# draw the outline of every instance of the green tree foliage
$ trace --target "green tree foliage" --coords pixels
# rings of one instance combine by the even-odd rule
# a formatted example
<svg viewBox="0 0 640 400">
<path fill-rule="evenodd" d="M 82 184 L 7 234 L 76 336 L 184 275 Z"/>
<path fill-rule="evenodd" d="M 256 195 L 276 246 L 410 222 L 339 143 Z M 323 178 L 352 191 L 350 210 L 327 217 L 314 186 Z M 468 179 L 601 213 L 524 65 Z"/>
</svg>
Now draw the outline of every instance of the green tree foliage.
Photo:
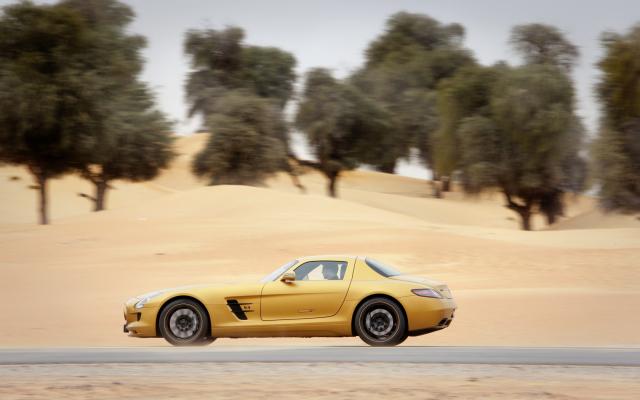
<svg viewBox="0 0 640 400">
<path fill-rule="evenodd" d="M 106 205 L 107 190 L 112 180 L 127 180 L 137 182 L 153 179 L 161 169 L 166 167 L 173 156 L 170 126 L 165 116 L 156 109 L 153 96 L 147 87 L 138 80 L 143 64 L 140 52 L 147 42 L 142 36 L 128 34 L 127 29 L 134 17 L 133 11 L 127 6 L 115 0 L 65 0 L 60 4 L 79 14 L 90 28 L 87 39 L 91 42 L 91 49 L 84 55 L 86 68 L 98 78 L 93 83 L 95 110 L 91 117 L 94 146 L 87 152 L 81 155 L 77 167 L 80 173 L 94 185 L 94 195 L 80 194 L 93 201 L 95 211 L 103 210 Z"/>
<path fill-rule="evenodd" d="M 286 134 L 286 125 L 281 118 L 280 110 L 270 101 L 242 91 L 234 91 L 221 98 L 216 108 L 217 112 L 209 116 L 207 124 L 212 133 L 204 149 L 195 156 L 192 165 L 192 171 L 196 176 L 208 179 L 210 184 L 259 184 L 272 173 L 282 169 L 283 160 L 286 160 L 286 151 L 281 137 Z"/>
<path fill-rule="evenodd" d="M 80 194 L 94 202 L 94 211 L 105 210 L 107 191 L 110 187 L 110 182 L 114 180 L 126 180 L 134 182 L 148 181 L 156 177 L 162 169 L 166 168 L 175 154 L 172 149 L 174 137 L 171 132 L 171 125 L 162 112 L 156 109 L 153 96 L 144 84 L 138 83 L 124 89 L 116 96 L 109 101 L 109 108 L 112 112 L 102 120 L 104 128 L 102 138 L 83 162 L 80 168 L 81 175 L 93 183 L 95 187 L 95 195 Z"/>
<path fill-rule="evenodd" d="M 146 45 L 146 39 L 142 36 L 128 33 L 128 26 L 133 20 L 135 16 L 130 7 L 116 0 L 62 0 L 59 5 L 76 13 L 89 28 L 86 33 L 86 39 L 91 45 L 84 55 L 84 62 L 87 68 L 98 78 L 94 85 L 106 95 L 111 96 L 116 95 L 127 84 L 134 83 L 143 67 L 143 60 L 140 52 Z M 103 100 L 100 104 L 107 104 Z"/>
<path fill-rule="evenodd" d="M 381 139 L 391 127 L 391 119 L 387 112 L 353 86 L 335 79 L 328 70 L 318 68 L 308 72 L 304 89 L 296 118 L 296 125 L 306 136 L 308 142 L 317 160 L 317 167 L 328 179 L 327 193 L 333 197 L 337 196 L 336 182 L 342 171 L 354 168 L 361 163 L 373 164 L 377 155 L 371 151 L 371 141 L 379 143 Z"/>
<path fill-rule="evenodd" d="M 635 212 L 640 211 L 640 25 L 636 25 L 624 35 L 609 33 L 602 36 L 602 44 L 606 53 L 598 65 L 603 74 L 597 89 L 603 112 L 599 136 L 594 144 L 593 151 L 597 167 L 596 173 L 600 186 L 600 202 L 605 209 Z"/>
<path fill-rule="evenodd" d="M 432 161 L 430 135 L 437 127 L 437 121 L 435 88 L 441 80 L 451 76 L 460 68 L 474 62 L 469 52 L 461 46 L 465 31 L 460 24 L 445 25 L 425 15 L 401 12 L 392 16 L 387 22 L 386 31 L 370 44 L 366 52 L 366 65 L 354 74 L 351 81 L 364 92 L 376 99 L 395 121 L 380 143 L 371 142 L 371 151 L 378 153 L 374 166 L 382 171 L 393 172 L 398 159 L 408 157 L 412 148 L 417 148 L 426 164 L 430 165 Z"/>
<path fill-rule="evenodd" d="M 434 146 L 438 148 L 434 158 L 434 170 L 437 175 L 444 176 L 450 176 L 458 167 L 461 148 L 456 137 L 460 121 L 465 118 L 486 111 L 488 95 L 497 76 L 507 67 L 503 64 L 498 64 L 492 68 L 473 66 L 463 68 L 453 77 L 444 81 L 440 87 L 438 99 L 438 106 L 440 117 L 440 125 L 438 130 L 434 135 Z M 577 48 L 566 39 L 562 33 L 556 27 L 535 23 L 516 26 L 511 30 L 510 43 L 519 55 L 521 55 L 526 65 L 551 65 L 559 68 L 566 72 L 570 71 L 578 56 Z"/>
<path fill-rule="evenodd" d="M 440 116 L 440 125 L 433 139 L 435 174 L 449 177 L 455 170 L 462 173 L 463 187 L 468 192 L 475 193 L 493 187 L 499 187 L 505 195 L 508 207 L 520 214 L 523 229 L 530 229 L 530 215 L 538 210 L 546 216 L 548 223 L 553 223 L 563 212 L 563 193 L 582 191 L 586 176 L 586 163 L 580 155 L 584 128 L 574 112 L 573 87 L 568 73 L 577 56 L 577 50 L 556 28 L 538 24 L 516 26 L 513 30 L 510 42 L 524 58 L 525 66 L 513 68 L 501 63 L 492 67 L 470 66 L 462 68 L 453 77 L 442 81 L 438 91 L 438 108 Z"/>
<path fill-rule="evenodd" d="M 568 71 L 570 71 L 579 55 L 577 47 L 567 40 L 562 32 L 556 27 L 549 25 L 537 23 L 532 24 L 518 25 L 513 28 L 511 34 L 510 42 L 513 47 L 523 58 L 526 64 L 543 64 L 554 65 Z"/>
<path fill-rule="evenodd" d="M 543 212 L 560 207 L 558 193 L 575 183 L 574 178 L 576 174 L 570 161 L 577 159 L 582 132 L 573 111 L 573 92 L 571 80 L 556 67 L 548 65 L 529 65 L 521 67 L 502 70 L 491 91 L 487 110 L 461 120 L 458 135 L 463 151 L 460 168 L 462 172 L 465 190 L 471 193 L 497 187 L 504 193 L 508 208 L 520 214 L 522 229 L 530 230 L 530 217 L 537 208 Z M 546 215 L 557 216 L 556 210 Z"/>
<path fill-rule="evenodd" d="M 430 138 L 433 152 L 431 165 L 435 176 L 447 181 L 454 171 L 459 170 L 463 151 L 459 136 L 463 134 L 460 130 L 460 122 L 470 116 L 486 116 L 490 111 L 490 104 L 491 92 L 496 81 L 505 66 L 486 67 L 473 65 L 461 68 L 453 77 L 442 81 L 439 86 L 437 98 L 437 107 L 439 119 L 438 127 Z"/>
<path fill-rule="evenodd" d="M 273 47 L 248 46 L 244 48 L 242 62 L 244 67 L 242 74 L 242 82 L 254 93 L 260 97 L 272 99 L 283 109 L 291 97 L 293 92 L 293 85 L 296 78 L 294 70 L 296 63 L 295 58 L 289 53 Z"/>
<path fill-rule="evenodd" d="M 200 114 L 203 118 L 215 113 L 220 98 L 226 95 L 228 91 L 243 89 L 258 96 L 275 100 L 283 108 L 292 95 L 295 78 L 295 58 L 289 53 L 273 47 L 246 46 L 243 42 L 245 32 L 239 27 L 230 27 L 223 30 L 191 30 L 187 32 L 184 46 L 185 51 L 191 62 L 191 71 L 188 76 L 186 86 L 186 94 L 190 109 L 190 115 Z"/>
<path fill-rule="evenodd" d="M 210 182 L 258 183 L 273 170 L 273 161 L 278 159 L 278 169 L 290 173 L 295 185 L 304 190 L 298 181 L 293 167 L 278 149 L 271 156 L 263 153 L 268 150 L 284 148 L 285 156 L 295 158 L 289 146 L 289 132 L 283 116 L 283 110 L 293 93 L 295 58 L 289 53 L 273 47 L 248 46 L 243 43 L 244 32 L 241 28 L 231 27 L 222 30 L 192 30 L 187 33 L 185 41 L 185 53 L 190 57 L 192 70 L 188 76 L 186 88 L 190 116 L 201 115 L 209 129 L 223 129 L 222 133 L 214 130 L 204 152 L 194 160 L 194 172 L 201 176 L 217 177 Z M 254 126 L 257 122 L 245 121 L 241 124 L 233 122 L 237 117 L 222 118 L 224 112 L 238 112 L 225 104 L 230 99 L 235 99 L 233 104 L 241 105 L 240 100 L 269 110 L 261 114 L 265 120 L 259 124 L 264 127 L 266 119 L 272 118 L 270 124 L 278 129 L 258 129 Z M 262 144 L 247 148 L 245 157 L 236 157 L 228 166 L 239 170 L 235 172 L 212 159 L 220 160 L 221 154 L 212 158 L 209 156 L 220 153 L 213 146 L 225 147 L 221 140 L 230 140 L 229 146 L 240 146 L 239 137 L 256 139 L 255 133 L 262 133 Z M 281 146 L 273 146 L 274 139 L 281 141 Z M 232 132 L 238 133 L 238 140 L 234 141 Z M 208 174 L 202 169 L 208 166 L 212 168 Z M 244 127 L 248 129 L 243 135 L 239 131 Z M 255 174 L 248 173 L 251 168 L 256 168 Z M 251 101 L 248 96 L 257 97 Z"/>
<path fill-rule="evenodd" d="M 527 65 L 549 65 L 554 66 L 569 74 L 579 55 L 577 47 L 570 42 L 558 28 L 544 24 L 535 23 L 516 26 L 511 31 L 510 43 L 523 58 Z M 569 144 L 569 151 L 564 165 L 567 178 L 571 177 L 573 181 L 566 181 L 563 190 L 558 189 L 548 196 L 540 205 L 540 210 L 546 215 L 548 223 L 554 223 L 558 215 L 563 215 L 563 204 L 562 197 L 565 190 L 577 191 L 583 188 L 587 171 L 587 165 L 584 159 L 578 155 L 582 144 L 581 138 L 584 128 L 576 116 L 575 123 L 570 127 L 576 136 L 576 141 Z"/>
<path fill-rule="evenodd" d="M 79 15 L 60 5 L 35 5 L 27 1 L 3 8 L 0 18 L 0 111 L 0 161 L 26 166 L 36 181 L 39 192 L 39 220 L 41 224 L 48 224 L 47 201 L 47 184 L 50 179 L 72 171 L 77 155 L 86 151 L 94 145 L 95 139 L 90 133 L 92 129 L 92 117 L 96 112 L 94 98 L 96 94 L 93 90 L 96 78 L 87 67 L 85 55 L 91 50 L 90 32 L 85 22 Z"/>
</svg>

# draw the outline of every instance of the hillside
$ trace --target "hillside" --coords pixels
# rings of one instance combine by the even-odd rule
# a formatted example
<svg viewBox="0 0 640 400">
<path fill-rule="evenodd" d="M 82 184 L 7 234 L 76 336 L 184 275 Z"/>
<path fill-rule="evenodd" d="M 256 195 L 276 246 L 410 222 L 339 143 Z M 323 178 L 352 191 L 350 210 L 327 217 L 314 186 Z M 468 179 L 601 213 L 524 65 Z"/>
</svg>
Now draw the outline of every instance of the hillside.
<svg viewBox="0 0 640 400">
<path fill-rule="evenodd" d="M 551 230 L 522 233 L 497 194 L 471 199 L 452 192 L 445 200 L 430 199 L 428 181 L 364 171 L 346 173 L 340 185 L 340 200 L 324 196 L 324 178 L 313 172 L 300 177 L 309 192 L 301 195 L 286 175 L 277 176 L 263 188 L 240 186 L 204 186 L 189 174 L 189 157 L 203 143 L 204 134 L 178 140 L 180 159 L 155 181 L 143 184 L 117 183 L 109 198 L 109 211 L 89 213 L 89 203 L 76 195 L 90 187 L 74 176 L 58 180 L 52 185 L 53 226 L 35 226 L 35 193 L 27 187 L 29 178 L 20 168 L 0 167 L 0 302 L 2 346 L 67 345 L 159 345 L 162 341 L 130 339 L 121 333 L 121 302 L 134 295 L 159 288 L 195 283 L 256 280 L 289 259 L 302 255 L 330 253 L 368 254 L 389 261 L 408 273 L 426 275 L 449 283 L 459 304 L 456 322 L 445 331 L 408 340 L 406 344 L 616 345 L 639 345 L 640 303 L 640 232 L 632 216 L 621 216 L 612 223 L 610 215 L 597 215 L 592 198 L 579 198 L 569 204 L 569 216 Z M 342 344 L 359 343 L 354 339 L 312 339 L 316 342 Z M 301 343 L 307 340 L 273 339 L 254 343 Z M 215 345 L 239 343 L 222 340 Z M 30 301 L 18 303 L 27 295 Z"/>
</svg>

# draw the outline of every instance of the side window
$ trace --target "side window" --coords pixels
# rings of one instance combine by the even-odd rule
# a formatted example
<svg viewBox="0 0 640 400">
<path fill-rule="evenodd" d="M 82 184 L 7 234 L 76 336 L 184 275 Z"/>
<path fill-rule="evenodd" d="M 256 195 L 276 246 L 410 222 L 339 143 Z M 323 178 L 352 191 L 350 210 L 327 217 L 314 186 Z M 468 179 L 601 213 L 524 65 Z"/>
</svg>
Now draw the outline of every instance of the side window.
<svg viewBox="0 0 640 400">
<path fill-rule="evenodd" d="M 312 281 L 335 280 L 343 280 L 347 266 L 347 261 L 310 261 L 301 265 L 295 269 L 296 279 L 298 281 Z"/>
</svg>

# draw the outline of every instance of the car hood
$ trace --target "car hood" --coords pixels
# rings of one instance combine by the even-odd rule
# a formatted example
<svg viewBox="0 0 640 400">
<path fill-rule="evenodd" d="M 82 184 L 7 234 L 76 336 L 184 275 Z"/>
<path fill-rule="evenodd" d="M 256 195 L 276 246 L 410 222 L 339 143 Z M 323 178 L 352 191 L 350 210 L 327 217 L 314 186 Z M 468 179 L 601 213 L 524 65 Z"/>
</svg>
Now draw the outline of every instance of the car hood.
<svg viewBox="0 0 640 400">
<path fill-rule="evenodd" d="M 207 287 L 218 286 L 222 286 L 222 284 L 199 284 L 195 285 L 188 285 L 170 288 L 166 288 L 157 290 L 139 295 L 134 297 L 134 298 L 138 299 L 142 299 L 146 297 L 156 297 L 167 293 L 174 292 L 183 292 L 187 290 Z"/>
<path fill-rule="evenodd" d="M 132 305 L 143 299 L 147 298 L 147 305 L 152 306 L 162 304 L 167 298 L 184 295 L 191 296 L 199 300 L 204 304 L 225 304 L 228 297 L 239 298 L 247 298 L 259 296 L 263 285 L 262 283 L 230 283 L 222 282 L 213 284 L 201 284 L 162 289 L 141 295 L 135 297 L 126 302 L 127 305 Z"/>
</svg>

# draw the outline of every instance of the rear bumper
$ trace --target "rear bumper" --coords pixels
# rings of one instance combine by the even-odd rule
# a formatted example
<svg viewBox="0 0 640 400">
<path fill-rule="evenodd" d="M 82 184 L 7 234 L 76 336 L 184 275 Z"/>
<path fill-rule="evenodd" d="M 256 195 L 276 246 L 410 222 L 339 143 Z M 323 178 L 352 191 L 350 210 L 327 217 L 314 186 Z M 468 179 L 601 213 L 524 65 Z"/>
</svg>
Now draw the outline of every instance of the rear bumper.
<svg viewBox="0 0 640 400">
<path fill-rule="evenodd" d="M 409 335 L 414 336 L 421 335 L 443 329 L 449 326 L 453 320 L 455 311 L 457 306 L 453 299 L 440 299 L 428 298 L 417 296 L 407 296 L 399 299 L 403 306 L 407 315 L 408 321 L 408 329 Z"/>
</svg>

